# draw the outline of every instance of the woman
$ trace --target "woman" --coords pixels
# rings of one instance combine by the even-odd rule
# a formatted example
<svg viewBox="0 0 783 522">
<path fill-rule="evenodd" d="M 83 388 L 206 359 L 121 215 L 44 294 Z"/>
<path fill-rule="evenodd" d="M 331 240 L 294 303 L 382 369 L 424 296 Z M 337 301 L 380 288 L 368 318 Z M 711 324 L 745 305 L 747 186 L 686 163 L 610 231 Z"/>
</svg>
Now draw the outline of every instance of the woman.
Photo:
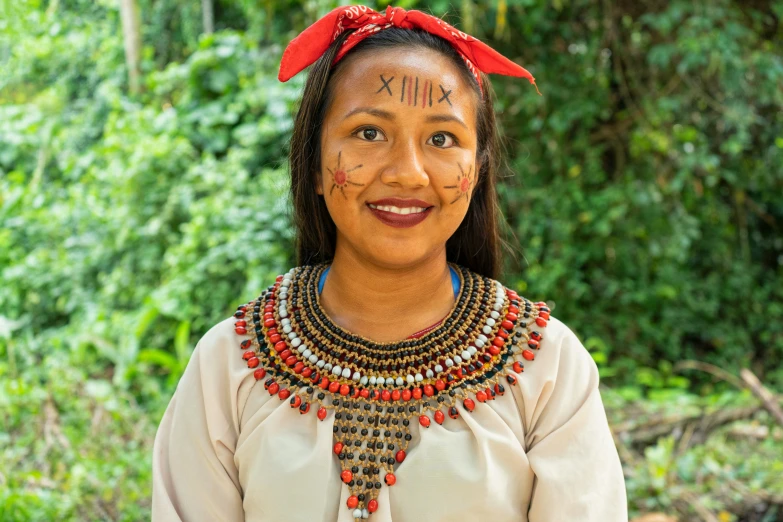
<svg viewBox="0 0 783 522">
<path fill-rule="evenodd" d="M 164 416 L 155 441 L 153 519 L 161 521 L 435 521 L 562 521 L 614 522 L 627 520 L 623 475 L 601 401 L 596 364 L 571 331 L 551 316 L 544 302 L 532 303 L 495 280 L 500 263 L 495 182 L 497 144 L 490 86 L 483 73 L 491 72 L 531 78 L 529 73 L 471 37 L 423 13 L 389 7 L 384 16 L 361 6 L 337 8 L 294 40 L 284 54 L 279 77 L 284 81 L 312 63 L 291 143 L 292 194 L 298 238 L 298 266 L 278 278 L 259 298 L 244 305 L 202 337 Z"/>
</svg>

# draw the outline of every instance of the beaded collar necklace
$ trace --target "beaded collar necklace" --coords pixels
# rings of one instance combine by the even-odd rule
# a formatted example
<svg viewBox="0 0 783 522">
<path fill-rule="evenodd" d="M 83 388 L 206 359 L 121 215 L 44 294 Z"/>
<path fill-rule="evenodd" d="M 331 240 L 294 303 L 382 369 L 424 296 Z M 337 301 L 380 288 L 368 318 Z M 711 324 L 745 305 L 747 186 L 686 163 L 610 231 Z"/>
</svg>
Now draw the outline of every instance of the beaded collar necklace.
<svg viewBox="0 0 783 522">
<path fill-rule="evenodd" d="M 459 293 L 450 314 L 437 327 L 416 338 L 382 344 L 352 333 L 333 323 L 320 306 L 318 284 L 327 264 L 298 266 L 281 275 L 260 297 L 237 308 L 235 328 L 246 363 L 270 395 L 276 395 L 304 415 L 317 402 L 317 418 L 322 422 L 332 409 L 334 416 L 334 453 L 341 463 L 341 480 L 351 489 L 347 504 L 355 520 L 368 519 L 378 508 L 378 494 L 383 484 L 391 488 L 396 482 L 393 466 L 405 460 L 412 420 L 429 429 L 431 423 L 444 424 L 446 414 L 452 419 L 459 418 L 458 402 L 467 412 L 505 392 L 502 380 L 514 386 L 518 378 L 507 371 L 524 372 L 522 360 L 533 361 L 543 335 L 538 331 L 548 323 L 549 311 L 544 302 L 532 303 L 496 281 L 449 262 L 460 279 Z"/>
</svg>

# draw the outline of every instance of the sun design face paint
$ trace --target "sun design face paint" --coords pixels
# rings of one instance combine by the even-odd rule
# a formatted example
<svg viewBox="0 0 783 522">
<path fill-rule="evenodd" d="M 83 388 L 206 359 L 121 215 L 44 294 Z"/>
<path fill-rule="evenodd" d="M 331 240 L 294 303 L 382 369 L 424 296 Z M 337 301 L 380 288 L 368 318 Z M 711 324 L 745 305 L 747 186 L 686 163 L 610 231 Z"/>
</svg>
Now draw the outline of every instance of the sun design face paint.
<svg viewBox="0 0 783 522">
<path fill-rule="evenodd" d="M 333 180 L 333 184 L 330 190 L 330 196 L 336 187 L 339 189 L 346 200 L 348 200 L 344 190 L 348 184 L 356 186 L 364 186 L 364 184 L 354 182 L 349 179 L 348 174 L 353 171 L 363 166 L 362 163 L 347 170 L 343 170 L 341 166 L 341 150 L 338 154 L 338 158 L 337 165 L 334 171 L 333 171 L 327 167 L 327 169 L 332 176 Z"/>
<path fill-rule="evenodd" d="M 443 188 L 456 189 L 459 194 L 451 203 L 452 204 L 458 201 L 464 196 L 469 203 L 470 191 L 473 185 L 473 178 L 470 176 L 472 171 L 472 164 L 469 168 L 467 175 L 463 170 L 462 166 L 458 164 L 461 173 L 457 177 L 457 181 L 455 185 L 447 186 Z"/>
</svg>

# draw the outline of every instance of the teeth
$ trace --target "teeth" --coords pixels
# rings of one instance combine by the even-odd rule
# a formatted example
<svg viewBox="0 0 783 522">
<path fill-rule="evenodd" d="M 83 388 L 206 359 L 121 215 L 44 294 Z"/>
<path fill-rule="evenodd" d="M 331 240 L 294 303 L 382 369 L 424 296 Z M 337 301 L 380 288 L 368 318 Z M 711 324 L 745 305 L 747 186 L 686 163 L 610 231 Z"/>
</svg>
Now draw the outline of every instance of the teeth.
<svg viewBox="0 0 783 522">
<path fill-rule="evenodd" d="M 409 207 L 401 208 L 393 206 L 381 206 L 370 204 L 368 205 L 372 208 L 377 209 L 398 214 L 405 215 L 412 213 L 420 213 L 426 210 L 426 208 L 418 207 Z"/>
</svg>

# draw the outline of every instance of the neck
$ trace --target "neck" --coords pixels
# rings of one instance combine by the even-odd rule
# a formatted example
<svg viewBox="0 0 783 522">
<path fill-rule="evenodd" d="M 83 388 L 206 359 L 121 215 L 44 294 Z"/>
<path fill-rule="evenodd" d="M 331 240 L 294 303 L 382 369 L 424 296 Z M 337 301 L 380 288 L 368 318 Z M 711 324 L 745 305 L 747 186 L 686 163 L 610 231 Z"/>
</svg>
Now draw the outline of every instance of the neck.
<svg viewBox="0 0 783 522">
<path fill-rule="evenodd" d="M 398 267 L 376 264 L 347 249 L 337 248 L 320 297 L 321 306 L 334 323 L 351 332 L 377 342 L 390 342 L 399 341 L 443 319 L 451 310 L 454 304 L 454 294 L 445 249 L 438 254 L 413 265 Z"/>
</svg>

